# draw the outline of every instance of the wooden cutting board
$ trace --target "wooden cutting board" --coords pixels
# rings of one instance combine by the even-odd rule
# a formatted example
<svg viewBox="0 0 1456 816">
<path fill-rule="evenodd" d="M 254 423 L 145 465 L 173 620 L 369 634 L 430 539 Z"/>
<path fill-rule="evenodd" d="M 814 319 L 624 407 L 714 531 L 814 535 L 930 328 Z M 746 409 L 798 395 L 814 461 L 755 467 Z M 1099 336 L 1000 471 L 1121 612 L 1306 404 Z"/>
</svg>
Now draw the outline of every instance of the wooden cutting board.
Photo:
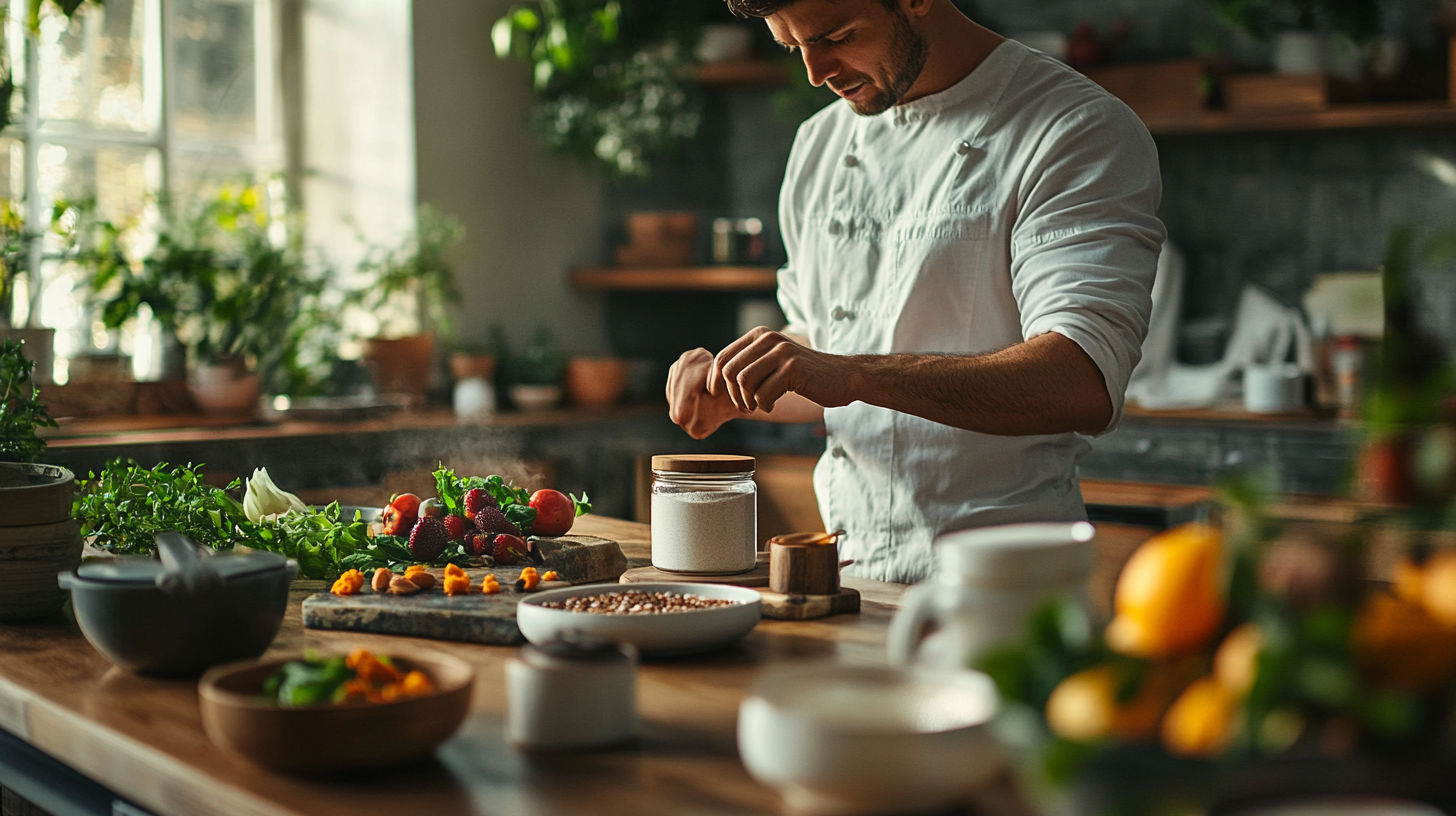
<svg viewBox="0 0 1456 816">
<path fill-rule="evenodd" d="M 517 645 L 525 642 L 516 623 L 516 607 L 525 595 L 511 589 L 525 565 L 521 566 L 465 569 L 474 590 L 467 595 L 446 596 L 441 589 L 444 569 L 430 569 L 438 581 L 432 589 L 405 596 L 375 593 L 367 586 L 354 596 L 337 596 L 324 591 L 305 599 L 302 605 L 303 624 L 308 628 L 355 631 L 497 645 Z M 546 563 L 536 568 L 541 572 L 556 570 L 561 579 L 575 584 L 617 580 L 627 568 L 627 560 L 617 542 L 590 536 L 567 536 L 559 538 L 537 540 Z M 480 593 L 481 577 L 493 572 L 503 589 L 498 595 Z"/>
</svg>

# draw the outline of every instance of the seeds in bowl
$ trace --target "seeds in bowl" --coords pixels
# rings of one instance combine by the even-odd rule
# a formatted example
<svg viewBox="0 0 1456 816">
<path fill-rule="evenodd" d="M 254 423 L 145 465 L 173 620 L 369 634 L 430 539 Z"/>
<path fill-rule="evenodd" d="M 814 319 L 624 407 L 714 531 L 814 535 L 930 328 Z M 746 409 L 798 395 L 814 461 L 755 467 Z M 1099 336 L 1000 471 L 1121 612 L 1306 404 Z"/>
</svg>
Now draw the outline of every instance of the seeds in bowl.
<svg viewBox="0 0 1456 816">
<path fill-rule="evenodd" d="M 570 597 L 560 601 L 547 601 L 540 605 L 545 608 L 592 614 L 645 615 L 684 612 L 740 605 L 742 601 L 708 598 L 690 594 L 667 592 L 647 592 L 636 590 L 628 590 Z"/>
</svg>

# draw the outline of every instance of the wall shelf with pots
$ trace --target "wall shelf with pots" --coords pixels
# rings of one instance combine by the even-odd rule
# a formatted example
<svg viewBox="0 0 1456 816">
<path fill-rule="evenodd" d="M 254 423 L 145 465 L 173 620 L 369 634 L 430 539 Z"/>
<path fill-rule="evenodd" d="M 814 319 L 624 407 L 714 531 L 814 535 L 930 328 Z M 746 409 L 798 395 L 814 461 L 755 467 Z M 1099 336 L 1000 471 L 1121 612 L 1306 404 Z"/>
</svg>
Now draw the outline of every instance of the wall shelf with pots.
<svg viewBox="0 0 1456 816">
<path fill-rule="evenodd" d="M 1244 133 L 1394 127 L 1456 127 L 1456 107 L 1444 99 L 1425 102 L 1400 102 L 1333 105 L 1321 110 L 1256 111 L 1232 112 L 1220 110 L 1205 110 L 1194 113 L 1143 117 L 1148 129 L 1155 135 L 1183 135 L 1209 133 Z"/>
<path fill-rule="evenodd" d="M 761 59 L 746 59 L 701 64 L 695 70 L 695 76 L 700 85 L 711 88 L 772 87 L 788 85 L 790 81 L 789 71 L 783 63 Z"/>
<path fill-rule="evenodd" d="M 619 268 L 580 268 L 573 271 L 570 277 L 572 287 L 580 291 L 626 290 L 635 291 L 772 291 L 777 287 L 776 269 L 768 267 L 727 266 L 703 267 Z"/>
</svg>

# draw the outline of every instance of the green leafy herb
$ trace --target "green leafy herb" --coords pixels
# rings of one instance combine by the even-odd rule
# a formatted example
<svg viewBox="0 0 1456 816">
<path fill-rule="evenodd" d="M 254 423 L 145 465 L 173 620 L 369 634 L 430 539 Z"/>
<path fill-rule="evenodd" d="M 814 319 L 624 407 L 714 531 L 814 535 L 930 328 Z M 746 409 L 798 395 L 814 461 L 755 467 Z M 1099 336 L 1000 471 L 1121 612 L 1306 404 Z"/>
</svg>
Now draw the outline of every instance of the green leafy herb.
<svg viewBox="0 0 1456 816">
<path fill-rule="evenodd" d="M 314 655 L 307 655 L 304 661 L 293 661 L 286 663 L 276 672 L 265 680 L 263 687 L 263 695 L 285 707 L 298 707 L 337 702 L 346 682 L 354 678 L 356 673 L 346 665 L 346 658 L 342 656 L 322 659 Z"/>
<path fill-rule="evenodd" d="M 205 483 L 201 466 L 174 466 L 163 462 L 148 470 L 129 460 L 119 459 L 109 462 L 99 475 L 93 472 L 80 483 L 73 514 L 81 521 L 84 535 L 93 536 L 97 547 L 116 554 L 151 554 L 158 533 L 177 529 L 198 543 L 220 551 L 239 545 L 274 552 L 297 561 L 302 576 L 317 579 L 331 579 L 352 566 L 346 564 L 352 557 L 376 549 L 369 538 L 367 524 L 356 514 L 353 519 L 341 519 L 338 503 L 307 513 L 288 513 L 273 521 L 253 523 L 246 518 L 241 503 L 228 493 L 241 490 L 241 481 L 234 480 L 222 489 Z"/>
<path fill-rule="evenodd" d="M 46 448 L 46 443 L 35 434 L 38 427 L 57 427 L 39 396 L 31 377 L 36 364 L 24 355 L 21 343 L 6 339 L 0 342 L 0 383 L 3 383 L 4 393 L 0 400 L 0 461 L 6 461 L 35 463 Z"/>
</svg>

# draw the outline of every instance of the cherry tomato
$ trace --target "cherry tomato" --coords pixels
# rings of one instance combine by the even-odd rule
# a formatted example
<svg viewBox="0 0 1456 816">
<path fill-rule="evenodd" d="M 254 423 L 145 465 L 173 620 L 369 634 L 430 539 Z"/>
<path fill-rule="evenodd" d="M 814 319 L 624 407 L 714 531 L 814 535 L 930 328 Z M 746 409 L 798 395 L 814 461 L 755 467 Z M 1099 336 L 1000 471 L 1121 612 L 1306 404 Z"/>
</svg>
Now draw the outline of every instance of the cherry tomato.
<svg viewBox="0 0 1456 816">
<path fill-rule="evenodd" d="M 556 536 L 565 535 L 572 528 L 576 514 L 576 506 L 572 499 L 561 492 L 551 489 L 544 489 L 534 492 L 528 504 L 538 512 L 532 528 L 532 534 L 540 536 Z"/>
</svg>

